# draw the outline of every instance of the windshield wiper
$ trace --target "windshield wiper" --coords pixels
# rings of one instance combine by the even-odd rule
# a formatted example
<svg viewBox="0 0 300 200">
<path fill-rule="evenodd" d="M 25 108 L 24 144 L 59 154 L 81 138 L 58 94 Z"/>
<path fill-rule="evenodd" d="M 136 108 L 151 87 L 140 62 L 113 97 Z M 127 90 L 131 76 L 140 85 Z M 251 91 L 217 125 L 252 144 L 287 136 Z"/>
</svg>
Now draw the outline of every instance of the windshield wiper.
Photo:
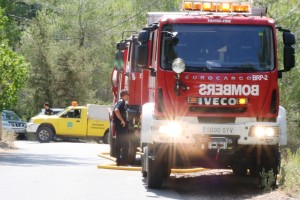
<svg viewBox="0 0 300 200">
<path fill-rule="evenodd" d="M 255 65 L 248 63 L 244 63 L 236 67 L 233 68 L 239 71 L 246 72 L 254 72 L 258 70 L 256 69 Z"/>
<path fill-rule="evenodd" d="M 254 65 L 248 64 L 241 64 L 243 65 L 228 67 L 209 67 L 209 71 L 218 72 L 253 72 L 257 71 L 257 70 Z"/>
<path fill-rule="evenodd" d="M 188 72 L 207 72 L 211 70 L 207 67 L 203 66 L 199 67 L 195 67 L 187 66 L 185 71 Z"/>
</svg>

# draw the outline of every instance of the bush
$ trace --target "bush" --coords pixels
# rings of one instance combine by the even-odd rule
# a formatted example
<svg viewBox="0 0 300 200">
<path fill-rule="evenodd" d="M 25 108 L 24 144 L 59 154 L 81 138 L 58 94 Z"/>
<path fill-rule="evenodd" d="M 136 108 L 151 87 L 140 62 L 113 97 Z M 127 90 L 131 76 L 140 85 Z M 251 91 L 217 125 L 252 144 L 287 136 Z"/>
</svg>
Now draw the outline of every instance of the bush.
<svg viewBox="0 0 300 200">
<path fill-rule="evenodd" d="M 261 172 L 260 173 L 260 188 L 262 188 L 263 192 L 268 192 L 273 191 L 271 190 L 275 187 L 276 183 L 276 176 L 273 171 L 274 170 L 271 170 L 267 172 L 266 172 L 264 168 L 263 168 Z"/>
<path fill-rule="evenodd" d="M 282 163 L 281 175 L 280 186 L 284 189 L 287 194 L 292 196 L 299 195 L 300 193 L 300 149 L 299 149 L 294 153 L 292 153 L 290 149 L 286 149 L 284 153 L 287 155 L 283 156 Z"/>
<path fill-rule="evenodd" d="M 17 135 L 13 132 L 2 130 L 2 141 L 0 141 L 0 148 L 14 148 L 14 142 L 16 139 Z"/>
</svg>

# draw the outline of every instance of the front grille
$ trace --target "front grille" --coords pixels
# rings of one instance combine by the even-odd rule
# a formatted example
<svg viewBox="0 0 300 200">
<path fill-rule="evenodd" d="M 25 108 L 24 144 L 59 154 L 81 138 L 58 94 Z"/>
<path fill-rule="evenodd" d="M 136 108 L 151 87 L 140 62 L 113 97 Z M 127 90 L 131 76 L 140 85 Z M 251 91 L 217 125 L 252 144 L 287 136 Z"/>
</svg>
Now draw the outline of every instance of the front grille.
<svg viewBox="0 0 300 200">
<path fill-rule="evenodd" d="M 11 123 L 12 127 L 25 127 L 25 124 L 17 123 Z"/>
<path fill-rule="evenodd" d="M 189 107 L 189 109 L 190 112 L 205 113 L 242 113 L 246 112 L 247 108 L 243 107 L 245 108 L 238 108 L 234 107 L 236 108 L 228 107 L 204 107 L 193 106 Z"/>
</svg>

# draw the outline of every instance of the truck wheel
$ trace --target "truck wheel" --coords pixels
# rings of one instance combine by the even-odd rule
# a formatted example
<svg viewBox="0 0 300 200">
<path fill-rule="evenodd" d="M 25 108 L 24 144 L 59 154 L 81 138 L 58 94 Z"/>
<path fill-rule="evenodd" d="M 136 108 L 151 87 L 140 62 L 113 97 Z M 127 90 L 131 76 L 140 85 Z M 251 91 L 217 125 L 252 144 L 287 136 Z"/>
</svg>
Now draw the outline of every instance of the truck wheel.
<svg viewBox="0 0 300 200">
<path fill-rule="evenodd" d="M 171 167 L 170 169 L 166 163 L 163 165 L 165 165 L 163 173 L 163 178 L 167 179 L 168 178 L 170 177 L 171 171 Z"/>
<path fill-rule="evenodd" d="M 151 159 L 148 155 L 148 167 L 147 178 L 147 182 L 148 188 L 161 188 L 163 181 L 163 171 L 165 171 L 166 170 L 162 169 L 164 166 L 160 164 L 160 162 L 156 159 Z"/>
<path fill-rule="evenodd" d="M 109 138 L 109 131 L 107 130 L 104 135 L 102 139 L 102 140 L 104 144 L 108 144 L 109 143 L 108 139 L 109 140 L 108 136 Z"/>
<path fill-rule="evenodd" d="M 234 175 L 239 176 L 246 176 L 247 174 L 247 162 L 248 162 L 246 158 L 245 157 L 245 150 L 241 148 L 240 150 L 235 152 L 234 155 L 234 160 L 232 164 L 232 170 Z"/>
<path fill-rule="evenodd" d="M 53 131 L 50 127 L 46 127 L 46 126 L 44 127 L 40 127 L 37 132 L 36 135 L 37 136 L 37 140 L 41 143 L 47 143 L 53 140 L 54 135 Z"/>
<path fill-rule="evenodd" d="M 128 155 L 128 164 L 135 164 L 136 158 L 136 151 L 137 153 L 136 145 L 135 145 L 132 143 L 129 144 Z"/>
<path fill-rule="evenodd" d="M 247 174 L 247 168 L 242 165 L 238 165 L 240 166 L 236 166 L 232 168 L 232 170 L 234 174 L 234 175 L 241 176 L 246 176 Z"/>
<path fill-rule="evenodd" d="M 128 137 L 130 137 L 129 140 L 128 156 L 128 164 L 135 164 L 136 162 L 137 145 L 137 143 L 133 134 Z"/>
<path fill-rule="evenodd" d="M 110 156 L 112 157 L 116 157 L 116 149 L 115 151 L 116 142 L 115 137 L 114 139 L 111 133 L 111 131 L 109 131 L 108 136 L 109 141 L 108 139 L 110 146 Z"/>
</svg>

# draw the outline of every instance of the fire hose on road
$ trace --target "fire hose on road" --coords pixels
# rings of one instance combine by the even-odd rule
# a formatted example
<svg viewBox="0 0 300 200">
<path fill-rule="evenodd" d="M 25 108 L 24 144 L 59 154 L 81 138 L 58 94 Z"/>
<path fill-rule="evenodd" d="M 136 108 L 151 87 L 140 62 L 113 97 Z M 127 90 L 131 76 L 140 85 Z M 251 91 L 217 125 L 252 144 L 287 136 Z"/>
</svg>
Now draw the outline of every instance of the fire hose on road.
<svg viewBox="0 0 300 200">
<path fill-rule="evenodd" d="M 103 169 L 120 170 L 137 171 L 141 171 L 142 168 L 138 166 L 129 166 L 131 165 L 125 166 L 117 166 L 114 162 L 113 164 L 109 164 L 103 165 L 101 164 L 97 165 L 97 168 L 99 169 Z M 192 168 L 190 169 L 171 169 L 171 173 L 189 173 L 198 172 L 208 170 L 210 169 L 204 168 Z M 109 152 L 106 152 L 98 154 L 98 156 L 112 161 L 115 162 L 116 162 L 116 159 L 113 157 L 109 156 Z"/>
</svg>

